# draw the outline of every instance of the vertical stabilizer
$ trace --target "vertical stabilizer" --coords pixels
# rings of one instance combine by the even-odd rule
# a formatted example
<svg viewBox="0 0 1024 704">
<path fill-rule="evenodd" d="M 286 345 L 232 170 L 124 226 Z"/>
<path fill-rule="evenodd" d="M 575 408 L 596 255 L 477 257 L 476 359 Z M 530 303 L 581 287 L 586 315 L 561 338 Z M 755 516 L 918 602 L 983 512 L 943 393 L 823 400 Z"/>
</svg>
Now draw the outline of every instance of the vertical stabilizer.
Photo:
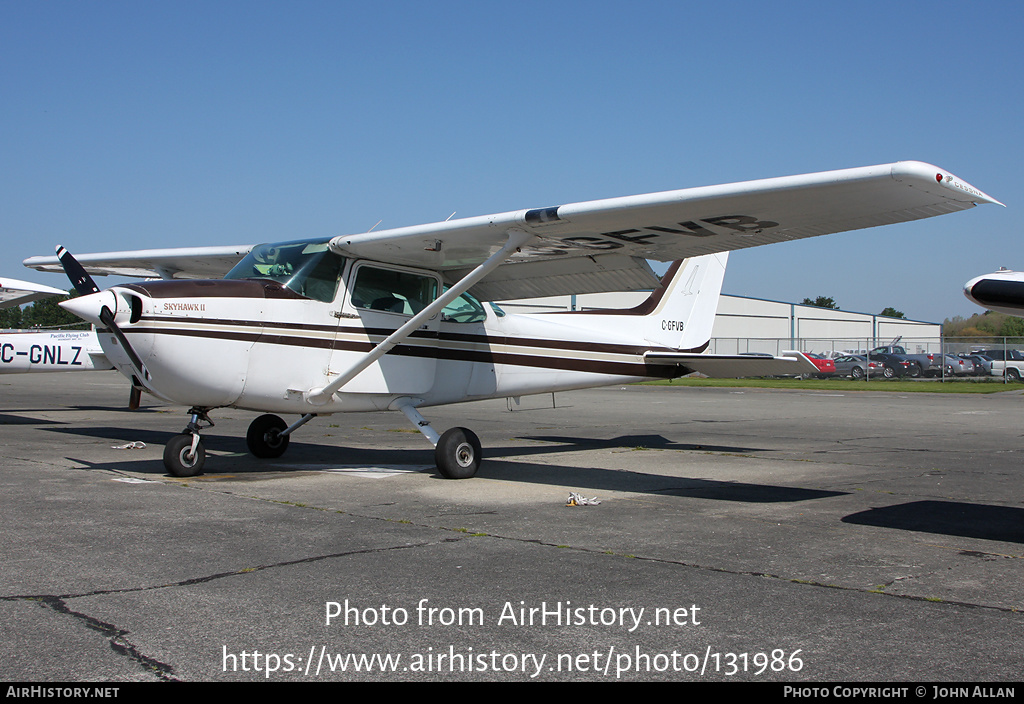
<svg viewBox="0 0 1024 704">
<path fill-rule="evenodd" d="M 660 298 L 646 317 L 644 336 L 649 342 L 676 349 L 690 349 L 703 348 L 710 340 L 728 259 L 728 252 L 690 258 L 673 264 L 674 273 L 671 268 L 667 273 L 662 288 L 652 294 L 652 299 L 660 293 Z"/>
<path fill-rule="evenodd" d="M 607 333 L 611 336 L 648 347 L 694 352 L 700 352 L 707 348 L 711 336 L 729 253 L 724 252 L 694 257 L 674 262 L 663 277 L 661 286 L 653 291 L 642 303 L 630 309 L 620 310 L 593 310 L 585 312 L 535 314 L 529 317 L 563 320 L 569 325 Z"/>
</svg>

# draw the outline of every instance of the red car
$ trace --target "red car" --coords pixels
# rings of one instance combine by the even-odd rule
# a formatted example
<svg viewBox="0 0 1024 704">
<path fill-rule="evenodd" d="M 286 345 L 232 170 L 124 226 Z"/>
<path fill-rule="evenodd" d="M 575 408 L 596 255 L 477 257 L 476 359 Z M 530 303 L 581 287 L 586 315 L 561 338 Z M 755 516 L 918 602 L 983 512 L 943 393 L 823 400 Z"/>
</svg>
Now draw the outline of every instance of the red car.
<svg viewBox="0 0 1024 704">
<path fill-rule="evenodd" d="M 819 372 L 812 375 L 816 378 L 828 378 L 836 375 L 837 371 L 834 361 L 821 355 L 812 353 L 801 353 L 812 363 L 818 368 Z"/>
</svg>

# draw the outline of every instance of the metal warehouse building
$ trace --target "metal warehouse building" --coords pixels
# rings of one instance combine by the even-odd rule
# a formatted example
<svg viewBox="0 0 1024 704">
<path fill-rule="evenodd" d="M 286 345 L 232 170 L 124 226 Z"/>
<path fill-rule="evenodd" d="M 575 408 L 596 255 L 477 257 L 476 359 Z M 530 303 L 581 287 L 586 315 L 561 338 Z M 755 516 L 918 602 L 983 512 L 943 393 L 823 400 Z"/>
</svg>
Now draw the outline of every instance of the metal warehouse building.
<svg viewBox="0 0 1024 704">
<path fill-rule="evenodd" d="M 802 304 L 724 295 L 720 299 L 709 352 L 724 354 L 748 352 L 764 352 L 774 354 L 789 349 L 818 353 L 863 350 L 887 343 L 898 337 L 909 353 L 939 351 L 941 342 L 941 324 L 892 318 L 871 314 L 821 308 Z M 588 294 L 503 302 L 499 305 L 509 313 L 524 313 L 573 310 L 624 309 L 637 305 L 650 294 L 644 292 Z"/>
</svg>

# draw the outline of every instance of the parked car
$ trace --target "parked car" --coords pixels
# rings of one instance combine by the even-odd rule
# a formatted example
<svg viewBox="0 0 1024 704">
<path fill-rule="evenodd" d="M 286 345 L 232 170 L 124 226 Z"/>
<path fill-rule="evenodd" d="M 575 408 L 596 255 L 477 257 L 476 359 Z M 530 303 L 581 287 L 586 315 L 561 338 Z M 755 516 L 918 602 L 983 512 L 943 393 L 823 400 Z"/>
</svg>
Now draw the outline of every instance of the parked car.
<svg viewBox="0 0 1024 704">
<path fill-rule="evenodd" d="M 917 364 L 900 355 L 883 353 L 872 352 L 868 357 L 872 361 L 882 362 L 883 366 L 882 371 L 884 378 L 891 378 L 909 376 L 913 373 L 917 372 Z"/>
<path fill-rule="evenodd" d="M 974 376 L 988 376 L 992 374 L 992 368 L 993 362 L 992 358 L 981 354 L 973 353 L 971 354 L 963 353 L 957 356 L 971 360 L 974 364 Z"/>
<path fill-rule="evenodd" d="M 971 352 L 974 354 L 981 354 L 992 359 L 991 375 L 1004 376 L 1011 381 L 1020 381 L 1024 376 L 1024 354 L 1020 350 L 1006 349 L 986 349 Z"/>
<path fill-rule="evenodd" d="M 946 376 L 969 376 L 974 374 L 974 364 L 972 360 L 949 354 L 945 354 Z"/>
<path fill-rule="evenodd" d="M 912 364 L 907 369 L 907 375 L 914 378 L 931 375 L 942 375 L 938 360 L 934 359 L 935 355 L 925 353 L 909 354 L 903 346 L 893 344 L 872 349 L 871 354 L 888 354 L 897 356 Z"/>
<path fill-rule="evenodd" d="M 868 361 L 864 355 L 842 355 L 832 360 L 834 364 L 837 376 L 849 376 L 855 379 L 863 379 L 867 372 L 871 377 L 884 376 L 884 367 L 883 363 L 874 361 Z"/>
</svg>

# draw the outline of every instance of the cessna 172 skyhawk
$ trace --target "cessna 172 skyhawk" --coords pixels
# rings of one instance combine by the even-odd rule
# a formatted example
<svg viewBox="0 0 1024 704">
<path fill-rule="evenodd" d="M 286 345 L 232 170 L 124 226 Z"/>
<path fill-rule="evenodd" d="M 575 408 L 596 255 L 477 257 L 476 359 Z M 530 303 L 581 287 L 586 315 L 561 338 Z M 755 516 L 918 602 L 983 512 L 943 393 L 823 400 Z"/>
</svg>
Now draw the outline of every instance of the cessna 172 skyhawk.
<svg viewBox="0 0 1024 704">
<path fill-rule="evenodd" d="M 706 354 L 729 250 L 935 216 L 997 201 L 943 170 L 917 161 L 883 165 L 546 207 L 359 234 L 255 246 L 200 248 L 86 255 L 30 258 L 26 266 L 53 270 L 62 263 L 82 296 L 62 305 L 101 328 L 100 341 L 110 361 L 140 389 L 173 403 L 191 406 L 189 426 L 166 445 L 163 462 L 173 475 L 188 476 L 201 472 L 206 454 L 199 434 L 212 409 L 227 406 L 263 412 L 248 429 L 247 446 L 256 457 L 281 456 L 293 432 L 316 415 L 343 412 L 399 410 L 434 444 L 438 470 L 447 478 L 475 475 L 482 454 L 478 438 L 467 428 L 453 428 L 439 435 L 418 411 L 433 405 L 590 387 L 699 372 L 715 377 L 815 371 L 802 356 L 767 358 Z M 506 316 L 482 301 L 644 288 L 655 290 L 643 304 L 631 310 Z M 119 285 L 100 293 L 82 265 L 95 273 L 158 275 L 169 280 Z M 660 283 L 645 260 L 677 261 Z M 223 280 L 177 280 L 198 276 L 220 276 L 235 261 Z M 289 425 L 275 413 L 296 413 L 300 418 Z"/>
</svg>

